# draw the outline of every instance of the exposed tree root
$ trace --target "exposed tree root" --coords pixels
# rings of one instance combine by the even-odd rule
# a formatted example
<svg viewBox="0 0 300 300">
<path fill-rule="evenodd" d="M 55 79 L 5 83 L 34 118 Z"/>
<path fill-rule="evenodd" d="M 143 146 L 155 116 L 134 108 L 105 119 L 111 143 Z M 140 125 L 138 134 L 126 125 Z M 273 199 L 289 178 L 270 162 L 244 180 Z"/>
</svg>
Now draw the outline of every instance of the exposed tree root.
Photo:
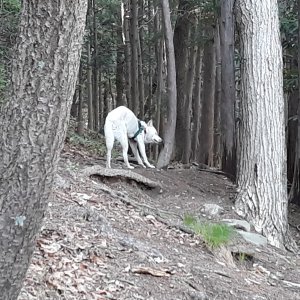
<svg viewBox="0 0 300 300">
<path fill-rule="evenodd" d="M 149 179 L 144 176 L 131 171 L 126 169 L 127 170 L 121 169 L 108 169 L 103 167 L 99 165 L 96 166 L 88 167 L 82 170 L 81 173 L 84 176 L 90 177 L 94 175 L 95 176 L 105 177 L 110 178 L 117 178 L 121 179 L 124 178 L 124 180 L 132 180 L 145 186 L 151 188 L 161 188 L 161 187 L 160 183 L 155 182 Z"/>
</svg>

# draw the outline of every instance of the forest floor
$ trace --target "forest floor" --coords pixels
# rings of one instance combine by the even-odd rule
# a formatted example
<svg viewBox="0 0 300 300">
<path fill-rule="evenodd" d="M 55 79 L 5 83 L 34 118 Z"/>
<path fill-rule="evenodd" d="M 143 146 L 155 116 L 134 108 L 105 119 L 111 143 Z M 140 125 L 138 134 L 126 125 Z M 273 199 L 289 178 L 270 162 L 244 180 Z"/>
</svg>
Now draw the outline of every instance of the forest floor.
<svg viewBox="0 0 300 300">
<path fill-rule="evenodd" d="M 216 249 L 209 249 L 201 237 L 190 233 L 184 228 L 183 220 L 184 214 L 191 214 L 206 222 L 218 222 L 223 219 L 229 218 L 240 219 L 233 210 L 235 189 L 234 184 L 224 176 L 194 166 L 187 168 L 177 165 L 168 170 L 144 169 L 136 167 L 133 172 L 151 179 L 155 184 L 151 186 L 120 176 L 110 178 L 85 171 L 94 165 L 103 170 L 105 163 L 103 157 L 92 154 L 83 147 L 67 142 L 62 153 L 55 184 L 54 196 L 49 205 L 31 264 L 19 300 L 45 299 L 132 299 L 162 300 L 203 299 L 283 299 L 287 300 L 300 299 L 300 262 L 299 255 L 276 249 L 270 246 L 259 246 L 248 243 L 236 235 L 227 245 Z M 300 228 L 300 210 L 295 207 L 290 207 L 290 224 L 293 237 L 299 244 Z M 216 214 L 210 214 L 205 211 L 206 204 L 218 204 L 223 210 Z M 123 163 L 114 162 L 113 169 L 123 169 Z"/>
</svg>

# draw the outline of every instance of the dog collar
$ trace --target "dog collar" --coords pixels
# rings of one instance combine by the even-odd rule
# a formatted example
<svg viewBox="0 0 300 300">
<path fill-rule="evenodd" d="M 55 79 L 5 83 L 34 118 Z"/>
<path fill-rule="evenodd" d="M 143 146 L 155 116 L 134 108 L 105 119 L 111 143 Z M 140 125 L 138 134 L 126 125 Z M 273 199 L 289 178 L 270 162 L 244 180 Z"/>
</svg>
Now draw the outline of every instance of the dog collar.
<svg viewBox="0 0 300 300">
<path fill-rule="evenodd" d="M 138 135 L 142 133 L 145 128 L 144 129 L 144 125 L 143 127 L 140 121 L 141 120 L 138 120 L 138 127 L 139 127 L 136 133 L 134 134 L 133 139 L 135 139 Z"/>
</svg>

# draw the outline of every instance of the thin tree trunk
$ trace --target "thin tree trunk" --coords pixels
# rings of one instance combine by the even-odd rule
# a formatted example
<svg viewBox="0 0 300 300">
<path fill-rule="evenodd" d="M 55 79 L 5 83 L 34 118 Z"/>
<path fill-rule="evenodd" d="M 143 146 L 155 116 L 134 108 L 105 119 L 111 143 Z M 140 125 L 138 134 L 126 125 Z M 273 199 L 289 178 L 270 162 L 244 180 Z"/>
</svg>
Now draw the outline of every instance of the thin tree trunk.
<svg viewBox="0 0 300 300">
<path fill-rule="evenodd" d="M 286 183 L 286 160 L 284 107 L 283 88 L 282 51 L 280 38 L 277 0 L 256 1 L 252 0 L 238 0 L 236 4 L 238 22 L 240 29 L 241 61 L 241 111 L 242 115 L 240 129 L 240 155 L 237 180 L 238 186 L 238 192 L 236 200 L 236 209 L 238 213 L 252 223 L 257 231 L 266 236 L 270 244 L 279 247 L 287 246 L 290 241 L 289 237 L 287 216 L 288 210 Z"/>
<path fill-rule="evenodd" d="M 116 69 L 116 106 L 126 105 L 125 100 L 123 96 L 124 86 L 124 53 L 125 45 L 123 44 L 122 35 L 122 28 L 121 24 L 118 24 L 117 25 L 117 48 Z M 121 23 L 121 10 L 120 12 L 119 21 Z"/>
<path fill-rule="evenodd" d="M 167 63 L 167 68 L 168 72 L 167 76 L 168 96 L 167 123 L 164 129 L 164 146 L 158 157 L 157 167 L 160 168 L 167 166 L 169 164 L 172 154 L 174 146 L 174 142 L 176 125 L 177 96 L 176 85 L 176 80 L 175 57 L 173 39 L 173 34 L 170 16 L 170 11 L 169 4 L 168 0 L 160 0 L 162 8 L 163 14 L 163 20 L 165 36 L 166 49 Z"/>
<path fill-rule="evenodd" d="M 181 161 L 183 157 L 184 145 L 183 140 L 185 139 L 186 129 L 187 124 L 185 119 L 186 115 L 186 109 L 188 109 L 186 105 L 186 80 L 189 39 L 190 25 L 188 11 L 189 4 L 188 4 L 190 0 L 179 0 L 178 10 L 178 14 L 174 31 L 174 43 L 176 66 L 176 75 L 177 97 L 177 110 L 176 133 L 176 159 Z"/>
<path fill-rule="evenodd" d="M 140 111 L 139 91 L 138 78 L 138 45 L 139 41 L 138 30 L 138 0 L 131 0 L 131 13 L 130 32 L 131 54 L 132 59 L 131 64 L 131 95 L 133 103 L 132 104 L 132 109 L 134 113 L 138 116 Z"/>
<path fill-rule="evenodd" d="M 127 104 L 130 109 L 133 107 L 131 91 L 132 89 L 131 66 L 132 62 L 131 48 L 130 39 L 130 35 L 129 30 L 130 32 L 129 11 L 129 0 L 122 0 L 122 14 L 123 27 L 122 25 L 123 33 L 123 40 L 125 51 L 125 63 L 126 61 L 125 68 L 125 78 L 126 90 L 125 88 Z"/>
<path fill-rule="evenodd" d="M 104 107 L 103 94 L 103 89 L 102 74 L 102 70 L 101 66 L 99 66 L 98 77 L 98 87 L 99 91 L 98 95 L 99 107 L 99 122 L 100 132 L 102 128 L 103 128 L 105 119 Z"/>
<path fill-rule="evenodd" d="M 234 114 L 235 98 L 235 78 L 234 55 L 234 14 L 233 12 L 235 0 L 221 0 L 221 12 L 219 25 L 220 25 L 221 56 L 222 65 L 221 76 L 222 87 L 221 92 L 221 105 L 220 109 L 221 125 L 221 141 L 220 139 L 221 148 L 222 170 L 235 177 L 236 175 L 236 158 L 235 127 L 235 118 Z"/>
<path fill-rule="evenodd" d="M 200 144 L 197 161 L 211 166 L 213 165 L 213 154 L 214 132 L 214 111 L 215 89 L 216 67 L 215 45 L 214 41 L 214 37 L 210 37 L 210 38 L 206 43 L 204 47 L 204 61 L 203 88 L 202 111 L 201 117 L 200 140 Z M 206 32 L 212 32 L 212 29 Z"/>
<path fill-rule="evenodd" d="M 94 129 L 97 133 L 98 132 L 100 128 L 99 115 L 99 100 L 98 102 L 99 96 L 98 75 L 98 46 L 97 29 L 96 6 L 96 0 L 91 0 L 93 5 L 92 10 L 93 8 L 92 17 L 93 15 L 92 22 L 92 27 L 91 25 L 93 36 L 93 102 L 94 124 Z"/>
<path fill-rule="evenodd" d="M 144 104 L 145 100 L 144 89 L 144 84 L 143 65 L 143 61 L 142 56 L 141 45 L 140 36 L 138 39 L 138 80 L 139 98 L 140 116 L 141 119 L 144 119 Z"/>
<path fill-rule="evenodd" d="M 155 121 L 156 119 L 156 124 L 155 124 L 158 131 L 158 132 L 162 132 L 161 127 L 161 122 L 162 98 L 163 77 L 163 49 L 164 45 L 163 41 L 163 37 L 161 37 L 158 42 L 156 46 L 157 58 L 157 79 L 156 100 L 156 114 Z M 154 154 L 155 160 L 157 160 L 159 152 L 159 145 L 155 146 Z M 160 28 L 157 28 L 157 33 L 160 32 Z"/>
<path fill-rule="evenodd" d="M 221 140 L 220 119 L 220 115 L 221 95 L 221 91 L 222 87 L 221 82 L 221 57 L 220 40 L 220 36 L 219 27 L 217 24 L 216 29 L 215 44 L 216 66 L 216 73 L 215 90 L 215 94 L 214 117 L 214 163 L 213 163 L 215 167 L 220 168 L 221 164 Z"/>
<path fill-rule="evenodd" d="M 188 164 L 190 160 L 191 152 L 191 125 L 192 103 L 193 88 L 195 73 L 195 62 L 197 50 L 196 45 L 191 41 L 194 41 L 196 37 L 195 33 L 196 33 L 197 20 L 196 15 L 190 15 L 189 20 L 191 28 L 189 53 L 188 66 L 186 77 L 185 92 L 186 96 L 185 100 L 185 109 L 183 113 L 184 119 L 184 134 L 182 142 L 184 146 L 183 145 L 182 161 L 184 164 Z"/>
<path fill-rule="evenodd" d="M 144 87 L 145 83 L 144 80 L 143 67 L 144 63 L 143 54 L 144 32 L 143 28 L 144 2 L 144 0 L 138 0 L 139 5 L 138 12 L 138 42 L 137 46 L 138 56 L 138 79 L 139 101 L 139 106 L 140 110 L 139 115 L 141 119 L 144 119 L 144 115 L 145 95 Z"/>
<path fill-rule="evenodd" d="M 95 129 L 94 128 L 94 122 L 93 103 L 93 98 L 92 79 L 92 74 L 91 55 L 91 50 L 90 41 L 88 38 L 87 45 L 87 86 L 88 106 L 88 128 L 91 130 Z"/>
<path fill-rule="evenodd" d="M 10 90 L 10 96 L 5 104 L 1 106 L 0 121 L 1 126 L 0 151 L 0 228 L 1 232 L 0 245 L 0 288 L 2 300 L 14 300 L 18 297 L 35 245 L 35 240 L 41 227 L 45 210 L 52 193 L 52 185 L 67 128 L 71 105 L 79 66 L 86 14 L 86 1 L 76 0 L 29 1 L 23 0 L 22 7 L 20 30 L 15 53 L 15 58 L 12 64 L 12 82 Z"/>
<path fill-rule="evenodd" d="M 197 156 L 199 149 L 199 136 L 201 121 L 201 96 L 202 74 L 202 67 L 203 49 L 201 45 L 198 45 L 197 54 L 196 65 L 195 67 L 196 71 L 194 90 L 193 94 L 194 94 L 193 116 L 193 120 L 194 126 L 193 125 L 192 147 L 193 159 L 197 161 Z"/>
</svg>

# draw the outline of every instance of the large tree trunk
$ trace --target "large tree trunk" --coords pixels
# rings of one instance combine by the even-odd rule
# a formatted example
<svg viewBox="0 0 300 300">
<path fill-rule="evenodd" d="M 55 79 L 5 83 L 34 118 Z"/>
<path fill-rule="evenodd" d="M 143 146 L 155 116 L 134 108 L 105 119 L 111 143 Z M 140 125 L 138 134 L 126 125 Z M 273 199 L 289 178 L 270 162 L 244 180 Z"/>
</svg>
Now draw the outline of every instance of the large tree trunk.
<svg viewBox="0 0 300 300">
<path fill-rule="evenodd" d="M 277 247 L 282 247 L 287 243 L 288 230 L 287 210 L 288 206 L 286 184 L 286 161 L 284 107 L 282 69 L 282 52 L 279 29 L 278 9 L 276 0 L 257 1 L 253 0 L 237 0 L 237 16 L 240 29 L 241 61 L 241 98 L 240 151 L 240 156 L 237 175 L 238 191 L 236 202 L 237 212 L 251 222 L 259 233 L 265 235 L 270 243 Z"/>
<path fill-rule="evenodd" d="M 168 0 L 160 0 L 162 8 L 163 13 L 163 17 L 165 36 L 166 49 L 167 63 L 167 70 L 168 100 L 167 119 L 167 123 L 164 129 L 164 146 L 158 157 L 157 167 L 160 168 L 167 166 L 169 164 L 172 154 L 174 146 L 174 142 L 176 125 L 176 112 L 177 102 L 176 81 L 175 58 L 173 39 L 173 33 L 171 24 L 169 3 Z"/>
<path fill-rule="evenodd" d="M 51 195 L 51 189 L 56 168 L 64 140 L 79 66 L 82 40 L 84 32 L 86 12 L 86 1 L 77 0 L 27 1 L 23 0 L 22 9 L 20 31 L 13 63 L 11 93 L 5 105 L 1 107 L 0 120 L 1 127 L 0 150 L 0 229 L 1 233 L 0 244 L 0 282 L 1 300 L 16 300 L 18 295 L 34 249 L 36 237 L 42 224 L 43 216 L 49 199 Z"/>
<path fill-rule="evenodd" d="M 235 89 L 234 44 L 234 18 L 233 9 L 235 0 L 221 0 L 221 12 L 219 24 L 220 26 L 221 58 L 222 63 L 221 66 L 221 80 L 222 84 L 221 93 L 221 108 L 220 106 L 221 129 L 220 144 L 221 148 L 222 170 L 230 174 L 235 177 L 236 173 L 236 157 L 235 134 L 234 109 L 235 101 Z"/>
</svg>

